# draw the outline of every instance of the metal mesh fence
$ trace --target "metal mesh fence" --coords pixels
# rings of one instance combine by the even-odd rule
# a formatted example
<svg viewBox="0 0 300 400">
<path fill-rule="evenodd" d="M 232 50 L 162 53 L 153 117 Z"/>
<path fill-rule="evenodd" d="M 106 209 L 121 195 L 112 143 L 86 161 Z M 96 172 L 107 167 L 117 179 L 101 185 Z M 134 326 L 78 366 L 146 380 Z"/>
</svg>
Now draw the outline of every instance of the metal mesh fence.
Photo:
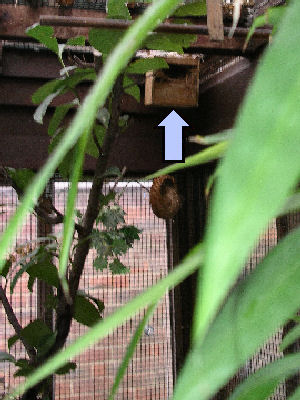
<svg viewBox="0 0 300 400">
<path fill-rule="evenodd" d="M 104 301 L 105 305 L 104 317 L 167 274 L 166 226 L 164 221 L 154 216 L 149 206 L 149 192 L 138 184 L 130 183 L 125 189 L 126 183 L 118 183 L 117 192 L 123 192 L 120 198 L 120 204 L 126 212 L 126 223 L 135 225 L 142 230 L 141 240 L 137 241 L 122 260 L 130 269 L 130 273 L 123 275 L 113 275 L 105 270 L 101 273 L 95 270 L 92 263 L 95 253 L 91 250 L 88 257 L 80 286 L 87 293 Z M 173 382 L 171 336 L 169 310 L 169 297 L 166 295 L 159 304 L 148 324 L 115 399 L 160 399 L 168 399 L 172 394 Z M 91 400 L 108 398 L 116 372 L 128 344 L 139 322 L 144 314 L 143 310 L 107 337 L 76 358 L 77 367 L 75 371 L 65 376 L 58 376 L 55 381 L 55 399 L 76 399 Z M 24 275 L 14 293 L 16 312 L 22 326 L 36 318 L 36 292 L 27 296 L 27 278 Z M 3 230 L 17 203 L 17 197 L 11 188 L 1 188 L 3 209 L 5 213 L 0 216 Z M 22 236 L 18 236 L 17 247 L 37 237 L 36 218 L 31 216 L 22 229 Z M 13 378 L 14 369 L 7 363 L 0 365 L 0 382 L 4 382 L 3 393 L 7 391 L 19 381 Z M 65 206 L 68 182 L 55 182 L 54 187 L 54 198 L 56 207 L 63 212 Z M 13 333 L 1 308 L 0 313 L 1 332 L 0 337 L 0 351 L 7 351 L 7 340 Z M 90 186 L 90 182 L 81 182 L 76 206 L 82 213 L 86 206 Z M 74 321 L 68 341 L 72 341 L 87 329 Z M 21 357 L 21 347 L 19 343 L 13 350 L 12 354 Z M 57 226 L 54 233 L 59 234 L 61 227 Z"/>
</svg>

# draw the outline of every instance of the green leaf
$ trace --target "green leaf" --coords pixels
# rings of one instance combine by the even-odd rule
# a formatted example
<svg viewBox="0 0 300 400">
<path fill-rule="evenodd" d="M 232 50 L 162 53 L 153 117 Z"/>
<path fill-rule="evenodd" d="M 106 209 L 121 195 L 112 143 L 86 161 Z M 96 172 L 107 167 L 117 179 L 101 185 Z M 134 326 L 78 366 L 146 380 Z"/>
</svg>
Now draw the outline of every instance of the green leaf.
<svg viewBox="0 0 300 400">
<path fill-rule="evenodd" d="M 98 310 L 85 296 L 77 295 L 75 300 L 74 313 L 74 317 L 76 321 L 82 324 L 90 327 L 96 324 L 101 318 L 101 317 Z"/>
<path fill-rule="evenodd" d="M 36 122 L 40 124 L 43 124 L 43 119 L 46 113 L 48 107 L 54 98 L 58 96 L 61 92 L 60 88 L 59 90 L 54 93 L 48 95 L 40 104 L 36 109 L 35 113 L 34 113 L 33 117 Z"/>
<path fill-rule="evenodd" d="M 94 68 L 87 68 L 81 69 L 83 68 L 76 68 L 73 72 L 73 73 L 68 76 L 64 77 L 64 81 L 63 79 L 64 84 L 67 88 L 71 89 L 75 88 L 78 84 L 84 81 L 94 81 L 96 78 L 96 73 Z"/>
<path fill-rule="evenodd" d="M 110 229 L 114 229 L 120 224 L 125 222 L 124 216 L 125 214 L 124 210 L 119 206 L 115 204 L 114 204 L 110 206 L 104 206 L 100 211 L 99 215 L 97 219 L 97 222 L 102 222 L 106 228 Z"/>
<path fill-rule="evenodd" d="M 38 24 L 35 24 L 28 28 L 27 27 L 26 34 L 31 37 L 32 37 L 41 43 L 45 45 L 45 46 L 56 54 L 59 55 L 59 51 L 57 39 L 53 37 L 54 33 L 54 31 L 53 27 L 49 26 L 42 26 Z"/>
<path fill-rule="evenodd" d="M 300 357 L 299 353 L 294 355 L 289 355 L 270 364 L 265 367 L 260 369 L 255 373 L 251 375 L 241 384 L 237 388 L 229 398 L 229 400 L 263 400 L 270 397 L 279 383 L 285 381 L 283 380 L 298 372 L 300 368 Z"/>
<path fill-rule="evenodd" d="M 134 315 L 142 308 L 144 308 L 158 301 L 165 294 L 167 290 L 173 287 L 195 271 L 202 264 L 203 260 L 202 245 L 198 244 L 185 258 L 180 265 L 176 268 L 166 277 L 161 280 L 152 287 L 142 293 L 123 306 L 118 308 L 115 312 L 108 316 L 95 326 L 89 330 L 66 348 L 62 350 L 46 362 L 34 372 L 31 376 L 27 378 L 26 383 L 17 387 L 14 392 L 9 394 L 10 397 L 3 400 L 11 400 L 11 396 L 17 396 L 36 384 L 38 382 L 48 376 L 65 363 L 69 359 L 73 357 L 92 345 L 96 342 L 110 333 L 118 326 Z"/>
<path fill-rule="evenodd" d="M 78 37 L 69 38 L 66 43 L 67 47 L 68 45 L 71 46 L 85 46 L 85 37 L 83 36 L 76 36 Z"/>
<path fill-rule="evenodd" d="M 159 176 L 169 174 L 176 171 L 186 168 L 192 167 L 210 162 L 215 160 L 223 156 L 228 146 L 228 142 L 221 142 L 209 147 L 194 155 L 190 156 L 186 158 L 184 163 L 179 163 L 173 164 L 162 169 L 153 174 L 146 176 L 143 180 L 149 180 Z"/>
<path fill-rule="evenodd" d="M 127 6 L 124 0 L 108 0 L 107 5 L 107 18 L 127 19 L 126 20 L 132 19 L 127 7 Z"/>
<path fill-rule="evenodd" d="M 127 246 L 132 247 L 134 241 L 139 239 L 140 236 L 139 236 L 142 232 L 141 230 L 136 227 L 132 225 L 127 225 L 119 229 L 119 233 L 122 233 L 126 242 Z"/>
<path fill-rule="evenodd" d="M 109 264 L 109 268 L 114 275 L 117 274 L 125 274 L 129 272 L 130 271 L 128 267 L 121 263 L 119 259 L 115 258 L 112 263 Z"/>
<path fill-rule="evenodd" d="M 89 30 L 89 43 L 96 49 L 102 53 L 106 54 L 106 55 L 110 53 L 114 47 L 118 44 L 123 35 L 123 32 L 119 30 L 103 29 L 99 29 L 93 28 Z"/>
<path fill-rule="evenodd" d="M 105 195 L 101 194 L 100 197 L 100 201 L 101 207 L 102 207 L 109 204 L 110 202 L 115 200 L 116 194 L 116 192 L 111 190 Z"/>
<path fill-rule="evenodd" d="M 20 368 L 14 373 L 14 377 L 25 376 L 25 377 L 29 375 L 34 371 L 34 366 L 30 365 L 28 360 L 26 359 L 18 359 L 15 365 Z"/>
<path fill-rule="evenodd" d="M 128 75 L 125 75 L 123 81 L 124 92 L 129 95 L 133 97 L 134 97 L 137 102 L 140 102 L 140 89 L 136 83 L 130 78 L 129 79 Z"/>
<path fill-rule="evenodd" d="M 33 104 L 37 105 L 41 103 L 50 95 L 57 92 L 60 89 L 64 86 L 64 80 L 62 79 L 55 79 L 53 80 L 48 82 L 42 86 L 38 88 L 34 94 L 32 96 L 32 100 Z"/>
<path fill-rule="evenodd" d="M 190 44 L 196 41 L 197 37 L 196 35 L 186 34 L 173 34 L 157 33 L 153 33 L 148 36 L 144 43 L 145 47 L 149 49 L 169 51 L 172 52 L 176 52 L 183 55 L 184 51 L 183 48 L 186 48 L 190 46 Z"/>
<path fill-rule="evenodd" d="M 228 290 L 234 283 L 249 254 L 260 234 L 266 227 L 271 218 L 277 215 L 300 177 L 300 159 L 298 150 L 300 146 L 300 116 L 299 112 L 300 94 L 300 53 L 294 50 L 298 47 L 300 36 L 300 2 L 292 2 L 287 10 L 273 44 L 269 47 L 260 63 L 239 114 L 234 131 L 234 135 L 219 171 L 219 175 L 212 202 L 211 220 L 206 237 L 206 261 L 203 272 L 203 277 L 198 289 L 198 297 L 195 312 L 195 325 L 194 334 L 203 336 L 208 326 L 224 299 Z M 266 102 L 266 92 L 272 94 Z M 282 63 L 283 59 L 289 59 L 289 63 Z"/>
<path fill-rule="evenodd" d="M 127 67 L 126 72 L 128 74 L 144 74 L 148 71 L 153 70 L 157 70 L 162 69 L 169 68 L 169 66 L 165 60 L 162 58 L 157 57 L 153 58 L 145 58 L 139 59 L 133 62 Z"/>
<path fill-rule="evenodd" d="M 124 376 L 129 363 L 133 356 L 138 343 L 143 333 L 146 326 L 148 320 L 154 311 L 156 307 L 157 303 L 149 306 L 143 318 L 136 329 L 131 341 L 127 347 L 126 352 L 118 369 L 111 392 L 109 396 L 108 400 L 113 400 L 120 384 Z"/>
<path fill-rule="evenodd" d="M 280 351 L 283 351 L 297 340 L 300 336 L 300 325 L 297 325 L 285 335 L 279 347 Z"/>
<path fill-rule="evenodd" d="M 82 290 L 78 290 L 78 295 L 81 295 L 89 299 L 93 302 L 94 302 L 98 310 L 99 314 L 102 314 L 105 308 L 104 302 L 100 300 L 95 297 L 90 295 Z"/>
<path fill-rule="evenodd" d="M 6 170 L 9 176 L 13 181 L 15 185 L 19 188 L 21 192 L 25 191 L 26 187 L 30 184 L 35 174 L 32 170 L 24 168 L 22 169 L 7 168 Z"/>
<path fill-rule="evenodd" d="M 69 362 L 54 372 L 59 375 L 64 375 L 70 372 L 70 371 L 75 370 L 77 366 L 76 363 L 72 362 Z"/>
<path fill-rule="evenodd" d="M 9 259 L 7 259 L 4 265 L 4 267 L 1 273 L 0 272 L 0 276 L 4 276 L 2 277 L 6 278 L 9 271 L 12 265 L 12 261 Z"/>
<path fill-rule="evenodd" d="M 99 158 L 99 152 L 96 144 L 95 143 L 94 137 L 92 133 L 90 133 L 87 144 L 85 149 L 86 153 L 95 158 Z M 99 145 L 100 147 L 103 143 L 106 132 L 106 128 L 104 126 L 97 124 L 95 124 L 93 128 L 94 130 L 94 134 L 96 138 Z"/>
<path fill-rule="evenodd" d="M 202 145 L 211 145 L 225 141 L 227 141 L 231 139 L 233 135 L 233 131 L 230 129 L 231 130 L 226 130 L 222 132 L 216 134 L 203 136 L 197 135 L 188 137 L 189 142 L 196 143 Z"/>
<path fill-rule="evenodd" d="M 70 109 L 74 107 L 74 106 L 79 103 L 75 102 L 71 102 L 71 103 L 61 105 L 56 107 L 55 111 L 49 123 L 48 128 L 48 135 L 53 137 L 56 133 L 61 123 Z"/>
<path fill-rule="evenodd" d="M 251 27 L 248 32 L 244 46 L 244 50 L 246 49 L 248 44 L 256 29 L 257 28 L 261 27 L 267 24 L 272 25 L 273 25 L 273 29 L 272 33 L 274 34 L 277 30 L 282 19 L 285 14 L 287 8 L 286 6 L 283 6 L 279 7 L 271 7 L 266 10 L 265 14 L 259 16 L 255 18 Z"/>
<path fill-rule="evenodd" d="M 41 263 L 32 264 L 26 271 L 32 280 L 33 279 L 38 279 L 46 283 L 51 286 L 53 286 L 57 288 L 59 287 L 59 281 L 58 272 L 56 266 L 54 265 L 50 262 L 39 262 Z"/>
<path fill-rule="evenodd" d="M 173 16 L 177 17 L 196 16 L 200 16 L 205 15 L 207 14 L 206 3 L 204 0 L 200 1 L 186 4 L 179 7 L 177 9 L 173 15 Z"/>
<path fill-rule="evenodd" d="M 73 169 L 74 160 L 75 154 L 75 148 L 71 148 L 65 156 L 59 165 L 58 168 L 60 174 L 63 178 L 68 180 L 70 176 Z M 57 132 L 57 133 L 52 139 L 48 148 L 48 152 L 53 154 L 55 150 L 60 147 L 62 141 L 63 141 L 65 134 L 65 130 L 61 130 Z"/>
<path fill-rule="evenodd" d="M 49 337 L 53 335 L 53 333 L 50 329 L 42 320 L 36 319 L 21 330 L 22 337 L 24 337 L 27 343 L 32 346 L 38 349 L 43 347 L 45 342 Z M 19 339 L 18 335 L 14 335 L 8 339 L 8 344 L 9 350 Z"/>
<path fill-rule="evenodd" d="M 284 325 L 300 306 L 300 300 L 298 296 L 300 280 L 300 228 L 291 233 L 277 245 L 245 280 L 239 283 L 231 293 L 223 307 L 211 325 L 203 341 L 197 340 L 178 379 L 174 396 L 174 400 L 189 400 L 196 399 L 201 392 L 201 400 L 209 400 L 265 342 L 280 326 Z"/>
<path fill-rule="evenodd" d="M 118 256 L 126 253 L 128 249 L 128 245 L 127 245 L 126 241 L 121 238 L 117 238 L 113 240 L 112 247 L 112 251 L 114 255 Z"/>
<path fill-rule="evenodd" d="M 15 358 L 10 354 L 9 353 L 0 351 L 0 362 L 8 361 L 14 363 L 16 362 Z"/>
<path fill-rule="evenodd" d="M 102 177 L 110 177 L 114 176 L 117 177 L 121 177 L 122 175 L 122 174 L 119 168 L 115 166 L 111 166 L 113 167 L 108 167 L 104 173 L 103 172 Z"/>
<path fill-rule="evenodd" d="M 99 256 L 95 258 L 93 262 L 93 267 L 98 270 L 102 271 L 103 270 L 108 267 L 108 263 L 107 259 L 102 257 L 103 256 Z"/>
</svg>

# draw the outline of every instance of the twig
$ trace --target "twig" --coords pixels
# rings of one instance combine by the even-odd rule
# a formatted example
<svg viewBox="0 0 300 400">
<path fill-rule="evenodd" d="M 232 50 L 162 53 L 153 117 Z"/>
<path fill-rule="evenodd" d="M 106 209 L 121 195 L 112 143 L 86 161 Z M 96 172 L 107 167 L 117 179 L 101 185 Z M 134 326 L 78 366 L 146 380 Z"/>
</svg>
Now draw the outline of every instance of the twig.
<svg viewBox="0 0 300 400">
<path fill-rule="evenodd" d="M 0 299 L 3 305 L 7 318 L 9 322 L 13 327 L 16 333 L 22 342 L 25 348 L 30 359 L 30 361 L 34 361 L 36 354 L 35 348 L 28 344 L 26 340 L 22 334 L 22 328 L 18 321 L 18 320 L 8 300 L 5 292 L 2 286 L 0 284 Z"/>
</svg>

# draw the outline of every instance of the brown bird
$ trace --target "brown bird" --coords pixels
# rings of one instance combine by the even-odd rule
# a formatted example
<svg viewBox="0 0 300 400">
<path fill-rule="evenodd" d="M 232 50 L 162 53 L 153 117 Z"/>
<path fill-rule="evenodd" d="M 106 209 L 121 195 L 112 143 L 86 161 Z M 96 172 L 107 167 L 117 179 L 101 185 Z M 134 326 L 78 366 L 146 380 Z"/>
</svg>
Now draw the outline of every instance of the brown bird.
<svg viewBox="0 0 300 400">
<path fill-rule="evenodd" d="M 174 177 L 169 175 L 165 175 L 153 179 L 153 184 L 150 190 L 149 200 L 152 207 L 153 212 L 157 217 L 165 219 L 170 219 L 174 217 L 177 213 L 181 205 L 181 200 Z"/>
</svg>

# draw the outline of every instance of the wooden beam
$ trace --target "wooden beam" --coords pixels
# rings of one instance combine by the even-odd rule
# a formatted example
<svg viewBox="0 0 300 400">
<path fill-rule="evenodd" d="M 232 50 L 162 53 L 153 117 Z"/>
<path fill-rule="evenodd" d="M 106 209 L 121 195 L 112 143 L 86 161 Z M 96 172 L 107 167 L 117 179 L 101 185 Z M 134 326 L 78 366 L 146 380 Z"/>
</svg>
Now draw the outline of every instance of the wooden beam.
<svg viewBox="0 0 300 400">
<path fill-rule="evenodd" d="M 67 22 L 70 24 L 77 20 L 84 21 L 85 26 L 55 26 L 55 34 L 59 39 L 64 40 L 73 36 L 82 35 L 88 37 L 88 27 L 91 23 L 91 19 L 98 23 L 112 24 L 112 22 L 105 19 L 106 15 L 104 12 L 78 9 L 73 9 L 63 10 L 59 8 L 42 7 L 35 9 L 25 6 L 0 5 L 0 39 L 12 39 L 29 40 L 25 33 L 26 28 L 38 22 L 43 14 L 47 14 L 47 17 L 60 17 L 67 16 Z M 186 50 L 189 52 L 211 52 L 223 54 L 228 54 L 243 55 L 252 54 L 258 49 L 269 42 L 270 29 L 257 29 L 251 40 L 249 45 L 245 53 L 243 53 L 243 46 L 249 29 L 238 27 L 236 31 L 234 38 L 230 39 L 226 36 L 224 40 L 212 41 L 208 35 L 208 29 L 207 25 L 193 19 L 193 25 L 173 24 L 161 24 L 159 29 L 165 32 L 170 30 L 174 31 L 197 34 L 197 40 Z M 119 29 L 125 29 L 128 22 L 124 21 L 113 21 L 114 25 L 120 25 Z M 230 27 L 224 27 L 225 35 Z M 61 23 L 61 17 L 58 22 Z"/>
<path fill-rule="evenodd" d="M 209 34 L 210 39 L 213 41 L 222 41 L 224 38 L 223 12 L 223 4 L 222 0 L 206 0 L 207 6 L 207 22 Z"/>
</svg>

